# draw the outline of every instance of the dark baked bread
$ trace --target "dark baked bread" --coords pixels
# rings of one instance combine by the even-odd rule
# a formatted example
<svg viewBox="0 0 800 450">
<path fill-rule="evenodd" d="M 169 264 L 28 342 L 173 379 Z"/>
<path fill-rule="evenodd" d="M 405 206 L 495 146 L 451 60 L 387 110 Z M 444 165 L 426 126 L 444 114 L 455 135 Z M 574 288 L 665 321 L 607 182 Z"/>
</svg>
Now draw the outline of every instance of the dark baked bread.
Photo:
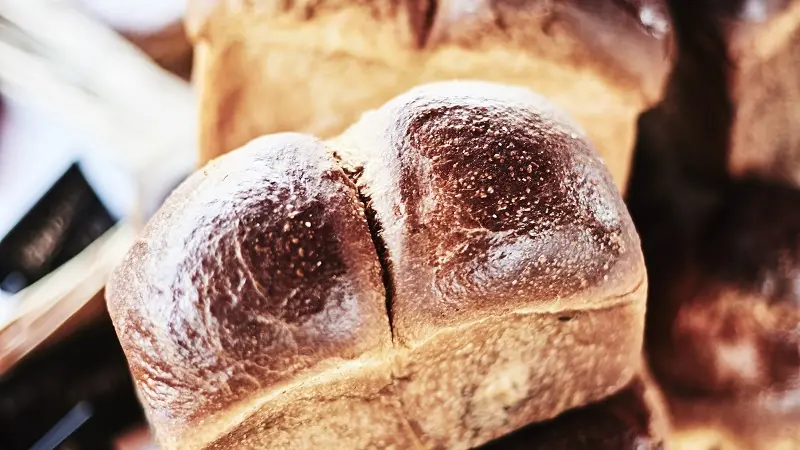
<svg viewBox="0 0 800 450">
<path fill-rule="evenodd" d="M 480 447 L 478 450 L 574 450 L 581 449 L 604 450 L 661 450 L 666 448 L 669 432 L 665 408 L 662 397 L 649 378 L 642 376 L 638 376 L 621 391 L 600 402 L 567 412 L 551 420 L 530 425 Z"/>
<path fill-rule="evenodd" d="M 401 402 L 425 434 L 453 446 L 461 439 L 474 444 L 535 420 L 551 417 L 557 410 L 596 400 L 619 388 L 633 373 L 640 343 L 641 316 L 646 287 L 638 237 L 610 177 L 579 129 L 544 99 L 524 89 L 474 82 L 436 83 L 410 91 L 364 117 L 332 144 L 358 173 L 356 182 L 374 214 L 373 226 L 381 245 L 388 275 L 394 342 L 409 349 L 408 357 L 400 359 L 400 374 L 412 374 L 397 382 Z M 509 384 L 500 398 L 498 380 Z M 495 407 L 498 400 L 507 403 L 502 409 Z M 534 366 L 520 361 L 538 361 Z"/>
<path fill-rule="evenodd" d="M 108 284 L 108 305 L 156 435 L 164 448 L 469 448 L 525 425 L 601 399 L 623 387 L 637 372 L 643 329 L 646 278 L 636 232 L 608 172 L 576 126 L 540 97 L 518 88 L 466 82 L 432 85 L 413 90 L 365 117 L 338 140 L 324 144 L 306 136 L 289 134 L 264 137 L 211 163 L 181 186 L 157 214 Z M 333 158 L 357 178 L 359 192 Z M 371 212 L 364 212 L 359 195 L 366 200 Z"/>
<path fill-rule="evenodd" d="M 620 187 L 624 188 L 634 139 L 636 116 L 658 99 L 669 68 L 670 24 L 664 0 L 483 0 L 475 1 L 393 0 L 255 1 L 195 0 L 190 3 L 188 27 L 195 44 L 197 58 L 196 77 L 201 97 L 201 153 L 204 160 L 231 150 L 262 134 L 283 131 L 306 131 L 325 138 L 341 132 L 367 110 L 375 108 L 404 91 L 424 83 L 462 79 L 473 79 L 527 86 L 541 93 L 572 115 L 587 132 Z"/>
<path fill-rule="evenodd" d="M 163 448 L 201 447 L 250 414 L 255 395 L 289 397 L 281 390 L 296 390 L 313 398 L 315 384 L 327 384 L 325 395 L 331 395 L 337 382 L 345 383 L 354 397 L 374 382 L 378 390 L 391 382 L 385 368 L 391 338 L 380 269 L 357 191 L 320 142 L 306 136 L 289 134 L 261 138 L 193 175 L 175 191 L 151 221 L 107 286 L 108 306 L 150 420 Z M 395 423 L 378 402 L 369 413 Z M 381 433 L 381 419 L 373 421 L 374 433 Z M 384 431 L 390 436 L 401 435 L 395 427 Z M 303 401 L 293 398 L 292 406 Z"/>
</svg>

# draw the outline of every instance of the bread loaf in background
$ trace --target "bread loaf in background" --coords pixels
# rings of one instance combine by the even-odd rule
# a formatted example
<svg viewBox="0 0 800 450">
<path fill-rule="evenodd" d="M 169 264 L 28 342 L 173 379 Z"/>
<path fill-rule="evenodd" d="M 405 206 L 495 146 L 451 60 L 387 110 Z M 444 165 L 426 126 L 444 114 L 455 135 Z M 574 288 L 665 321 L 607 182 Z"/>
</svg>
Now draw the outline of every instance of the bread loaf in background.
<svg viewBox="0 0 800 450">
<path fill-rule="evenodd" d="M 794 124 L 800 120 L 800 39 L 800 0 L 713 0 L 679 1 L 671 1 L 677 47 L 674 69 L 665 89 L 663 104 L 643 123 L 647 133 L 657 135 L 649 142 L 666 152 L 679 154 L 682 165 L 698 179 L 719 180 L 729 175 L 742 178 L 757 177 L 800 187 L 800 131 Z"/>
<path fill-rule="evenodd" d="M 721 205 L 715 209 L 702 227 L 696 248 L 692 249 L 691 262 L 671 273 L 672 289 L 652 293 L 653 313 L 649 351 L 654 368 L 664 383 L 686 392 L 743 396 L 800 390 L 800 236 L 800 192 L 780 186 L 748 180 L 733 184 L 726 190 Z"/>
<path fill-rule="evenodd" d="M 800 0 L 760 0 L 758 9 L 745 4 L 741 6 L 733 20 L 723 15 L 720 20 L 730 57 L 729 91 L 733 104 L 733 116 L 730 135 L 730 154 L 728 166 L 732 174 L 740 177 L 755 176 L 771 179 L 800 187 L 800 132 L 795 125 L 800 119 L 800 72 Z"/>
<path fill-rule="evenodd" d="M 151 424 L 162 448 L 471 448 L 524 426 L 603 399 L 627 386 L 639 370 L 647 280 L 637 235 L 616 187 L 583 131 L 548 101 L 524 89 L 477 82 L 451 82 L 418 87 L 366 116 L 340 137 L 327 143 L 299 133 L 266 136 L 214 161 L 188 179 L 164 204 L 112 277 L 107 290 L 108 306 Z"/>
<path fill-rule="evenodd" d="M 799 68 L 800 3 L 794 0 L 676 1 L 670 2 L 678 47 L 676 62 L 661 104 L 642 118 L 636 160 L 627 200 L 643 242 L 651 288 L 648 303 L 646 347 L 655 375 L 669 398 L 675 431 L 674 446 L 680 450 L 800 449 L 800 406 L 797 401 L 800 384 L 800 303 L 796 286 L 800 225 L 796 211 L 800 205 L 797 127 L 790 125 L 796 121 Z"/>
<path fill-rule="evenodd" d="M 670 19 L 664 0 L 489 0 L 467 1 L 455 0 L 281 1 L 191 0 L 186 24 L 196 50 L 195 80 L 201 97 L 201 160 L 207 160 L 238 147 L 261 134 L 285 131 L 303 131 L 327 138 L 340 133 L 364 112 L 415 86 L 429 82 L 459 79 L 474 79 L 525 86 L 539 92 L 570 114 L 587 132 L 619 186 L 625 188 L 638 114 L 658 100 L 671 63 Z"/>
<path fill-rule="evenodd" d="M 794 450 L 800 447 L 800 410 L 785 407 L 791 404 L 791 395 L 782 395 L 740 398 L 734 397 L 712 397 L 682 396 L 672 394 L 667 397 L 672 423 L 669 440 L 669 448 L 679 450 Z"/>
</svg>

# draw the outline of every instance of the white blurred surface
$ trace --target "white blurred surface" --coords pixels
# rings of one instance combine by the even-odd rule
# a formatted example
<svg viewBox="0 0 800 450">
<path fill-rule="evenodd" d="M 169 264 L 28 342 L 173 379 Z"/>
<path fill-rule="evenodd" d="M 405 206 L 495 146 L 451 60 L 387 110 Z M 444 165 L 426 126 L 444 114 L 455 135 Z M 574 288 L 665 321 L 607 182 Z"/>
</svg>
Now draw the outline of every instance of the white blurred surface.
<svg viewBox="0 0 800 450">
<path fill-rule="evenodd" d="M 155 32 L 182 19 L 186 9 L 186 0 L 140 0 L 136 1 L 122 0 L 72 0 L 72 2 L 82 7 L 110 26 L 122 32 L 141 33 L 145 34 Z"/>
</svg>

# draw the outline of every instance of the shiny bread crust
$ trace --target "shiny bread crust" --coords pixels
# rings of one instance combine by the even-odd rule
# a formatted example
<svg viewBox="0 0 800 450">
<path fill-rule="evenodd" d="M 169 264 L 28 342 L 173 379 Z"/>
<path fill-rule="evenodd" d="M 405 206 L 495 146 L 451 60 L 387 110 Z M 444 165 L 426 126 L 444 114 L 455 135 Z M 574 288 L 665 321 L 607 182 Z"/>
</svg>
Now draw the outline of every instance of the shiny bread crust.
<svg viewBox="0 0 800 450">
<path fill-rule="evenodd" d="M 214 161 L 191 177 L 169 198 L 111 278 L 107 291 L 108 305 L 150 421 L 163 448 L 291 448 L 296 442 L 324 448 L 471 448 L 526 425 L 599 400 L 623 388 L 638 371 L 643 331 L 646 277 L 635 229 L 608 172 L 580 129 L 545 99 L 520 88 L 472 82 L 433 84 L 413 90 L 368 115 L 339 138 L 325 143 L 301 134 L 281 134 L 264 137 Z M 364 424 L 349 428 L 344 418 Z"/>
</svg>

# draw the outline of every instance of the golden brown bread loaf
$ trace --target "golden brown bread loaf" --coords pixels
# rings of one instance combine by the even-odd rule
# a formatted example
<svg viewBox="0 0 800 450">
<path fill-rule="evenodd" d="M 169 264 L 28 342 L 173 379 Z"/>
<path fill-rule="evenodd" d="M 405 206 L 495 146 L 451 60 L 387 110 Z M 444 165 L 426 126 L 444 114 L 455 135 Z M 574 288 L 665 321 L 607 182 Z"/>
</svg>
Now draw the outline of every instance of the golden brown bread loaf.
<svg viewBox="0 0 800 450">
<path fill-rule="evenodd" d="M 670 449 L 681 450 L 795 450 L 800 448 L 800 411 L 792 395 L 769 397 L 753 397 L 747 398 L 682 396 L 671 393 L 668 397 L 669 408 L 671 412 L 672 426 L 669 437 Z"/>
<path fill-rule="evenodd" d="M 454 0 L 284 1 L 192 0 L 186 25 L 197 49 L 195 75 L 201 98 L 201 160 L 206 160 L 233 149 L 262 134 L 283 131 L 302 131 L 326 138 L 341 132 L 364 112 L 419 84 L 437 81 L 473 79 L 527 86 L 542 94 L 569 113 L 586 130 L 619 186 L 625 187 L 638 114 L 658 100 L 670 63 L 669 17 L 663 0 Z"/>
<path fill-rule="evenodd" d="M 669 399 L 673 426 L 672 445 L 679 450 L 764 450 L 800 448 L 800 405 L 797 400 L 800 389 L 800 304 L 797 297 L 798 253 L 800 234 L 800 191 L 751 179 L 716 186 L 717 192 L 699 183 L 680 183 L 662 176 L 647 194 L 634 194 L 631 199 L 631 207 L 642 235 L 651 288 L 648 303 L 646 347 L 651 364 Z M 632 193 L 641 193 L 638 169 L 633 178 Z M 658 165 L 659 171 L 670 172 L 664 165 Z"/>
<path fill-rule="evenodd" d="M 339 139 L 325 143 L 297 133 L 264 137 L 214 161 L 185 182 L 158 212 L 112 278 L 107 289 L 108 305 L 155 434 L 164 448 L 466 448 L 484 443 L 522 426 L 601 399 L 624 387 L 638 370 L 643 329 L 646 277 L 637 235 L 611 177 L 581 131 L 545 100 L 523 89 L 465 81 L 420 87 L 367 115 Z"/>
<path fill-rule="evenodd" d="M 733 19 L 722 14 L 720 26 L 729 51 L 729 90 L 733 108 L 730 136 L 729 170 L 736 176 L 756 176 L 784 181 L 800 188 L 800 133 L 794 124 L 800 121 L 800 111 L 797 107 L 800 99 L 800 0 L 760 0 L 753 3 L 759 6 L 741 4 Z M 764 11 L 760 14 L 753 14 L 759 9 Z"/>
</svg>

